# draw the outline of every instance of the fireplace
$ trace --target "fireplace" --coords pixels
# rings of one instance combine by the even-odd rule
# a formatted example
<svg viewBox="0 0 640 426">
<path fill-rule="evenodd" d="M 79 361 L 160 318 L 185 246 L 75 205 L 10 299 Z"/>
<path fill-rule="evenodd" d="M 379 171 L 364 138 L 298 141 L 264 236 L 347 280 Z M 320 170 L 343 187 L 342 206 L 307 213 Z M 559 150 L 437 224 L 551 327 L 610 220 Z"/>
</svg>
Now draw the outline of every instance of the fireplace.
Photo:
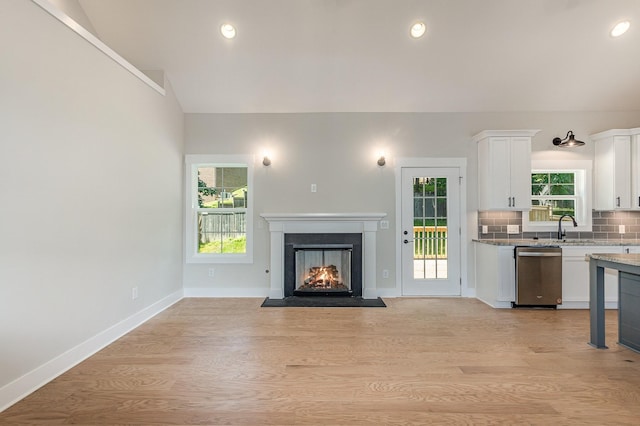
<svg viewBox="0 0 640 426">
<path fill-rule="evenodd" d="M 284 296 L 331 296 L 362 297 L 362 234 L 358 233 L 310 234 L 306 233 L 302 234 L 284 234 Z"/>
<path fill-rule="evenodd" d="M 353 295 L 360 295 L 366 299 L 374 299 L 378 296 L 376 281 L 376 237 L 379 221 L 385 217 L 386 213 L 262 213 L 261 217 L 268 221 L 270 234 L 270 262 L 269 275 L 270 284 L 269 297 L 273 299 L 282 299 L 286 294 L 291 295 L 295 287 L 295 270 L 288 262 L 295 262 L 295 255 L 285 256 L 287 250 L 293 251 L 293 244 L 303 245 L 308 244 L 314 245 L 321 244 L 354 244 L 351 256 L 351 291 Z M 357 234 L 356 242 L 328 240 L 331 235 Z M 305 241 L 291 241 L 292 236 L 297 234 L 317 235 L 320 240 Z M 289 245 L 285 244 L 285 235 L 289 241 Z"/>
</svg>

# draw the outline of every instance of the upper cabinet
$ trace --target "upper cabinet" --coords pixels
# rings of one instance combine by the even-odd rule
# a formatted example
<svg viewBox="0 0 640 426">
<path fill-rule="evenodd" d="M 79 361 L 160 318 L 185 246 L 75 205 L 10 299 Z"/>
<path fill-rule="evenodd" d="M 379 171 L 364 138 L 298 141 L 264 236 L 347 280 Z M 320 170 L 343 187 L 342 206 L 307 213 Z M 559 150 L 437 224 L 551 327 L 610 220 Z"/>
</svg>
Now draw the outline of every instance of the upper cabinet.
<svg viewBox="0 0 640 426">
<path fill-rule="evenodd" d="M 490 210 L 516 210 L 520 211 L 531 210 L 531 139 L 540 130 L 486 130 L 476 135 L 471 139 L 478 144 L 478 208 L 483 211 Z"/>
<path fill-rule="evenodd" d="M 589 136 L 595 143 L 595 171 L 594 181 L 595 185 L 594 210 L 629 210 L 640 209 L 640 128 L 632 129 L 614 129 Z"/>
</svg>

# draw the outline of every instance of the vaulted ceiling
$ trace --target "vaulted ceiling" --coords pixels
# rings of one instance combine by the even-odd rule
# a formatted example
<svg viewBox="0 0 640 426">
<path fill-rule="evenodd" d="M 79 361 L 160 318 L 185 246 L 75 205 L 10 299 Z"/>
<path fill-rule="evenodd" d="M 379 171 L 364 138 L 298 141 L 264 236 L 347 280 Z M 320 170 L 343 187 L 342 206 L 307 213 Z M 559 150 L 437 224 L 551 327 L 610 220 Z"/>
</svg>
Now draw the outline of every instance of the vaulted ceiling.
<svg viewBox="0 0 640 426">
<path fill-rule="evenodd" d="M 100 39 L 142 70 L 164 70 L 185 112 L 205 113 L 371 111 L 398 112 L 563 111 L 599 111 L 640 110 L 640 1 L 634 0 L 79 0 Z M 624 19 L 632 21 L 631 29 L 623 36 L 615 39 L 608 34 L 615 23 Z M 409 26 L 419 19 L 426 23 L 427 33 L 420 39 L 409 38 Z M 220 26 L 227 21 L 237 27 L 237 37 L 230 41 L 220 36 Z"/>
</svg>

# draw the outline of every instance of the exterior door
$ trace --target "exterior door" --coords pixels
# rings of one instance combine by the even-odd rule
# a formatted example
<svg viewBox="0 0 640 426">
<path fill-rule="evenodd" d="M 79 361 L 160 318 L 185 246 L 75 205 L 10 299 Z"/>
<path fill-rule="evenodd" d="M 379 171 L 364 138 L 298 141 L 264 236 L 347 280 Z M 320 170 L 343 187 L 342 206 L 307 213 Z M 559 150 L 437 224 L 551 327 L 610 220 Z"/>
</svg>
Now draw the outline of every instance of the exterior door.
<svg viewBox="0 0 640 426">
<path fill-rule="evenodd" d="M 460 215 L 460 172 L 458 168 L 447 168 L 431 167 L 427 168 L 405 167 L 401 170 L 402 180 L 401 196 L 402 280 L 402 294 L 409 296 L 456 296 L 461 294 Z"/>
</svg>

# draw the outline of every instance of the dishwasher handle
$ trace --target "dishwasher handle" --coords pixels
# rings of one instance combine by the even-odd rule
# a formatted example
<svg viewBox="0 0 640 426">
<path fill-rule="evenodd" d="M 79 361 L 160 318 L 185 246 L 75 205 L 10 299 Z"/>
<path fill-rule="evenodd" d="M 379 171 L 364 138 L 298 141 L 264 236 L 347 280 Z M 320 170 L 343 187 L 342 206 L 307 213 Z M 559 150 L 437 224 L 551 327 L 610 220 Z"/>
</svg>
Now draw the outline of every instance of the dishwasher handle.
<svg viewBox="0 0 640 426">
<path fill-rule="evenodd" d="M 561 257 L 563 253 L 559 252 L 519 252 L 516 254 L 520 257 Z"/>
</svg>

